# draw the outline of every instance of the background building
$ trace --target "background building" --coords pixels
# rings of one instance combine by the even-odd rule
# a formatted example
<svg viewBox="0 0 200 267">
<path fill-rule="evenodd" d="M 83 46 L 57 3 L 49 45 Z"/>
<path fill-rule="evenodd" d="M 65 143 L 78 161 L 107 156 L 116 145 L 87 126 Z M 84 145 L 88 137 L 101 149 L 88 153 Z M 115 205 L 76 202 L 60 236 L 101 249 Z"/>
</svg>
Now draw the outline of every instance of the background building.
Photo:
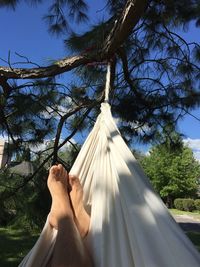
<svg viewBox="0 0 200 267">
<path fill-rule="evenodd" d="M 11 157 L 11 155 L 9 155 L 8 150 L 8 143 L 6 142 L 2 139 L 0 139 L 0 169 L 3 168 L 10 163 Z"/>
</svg>

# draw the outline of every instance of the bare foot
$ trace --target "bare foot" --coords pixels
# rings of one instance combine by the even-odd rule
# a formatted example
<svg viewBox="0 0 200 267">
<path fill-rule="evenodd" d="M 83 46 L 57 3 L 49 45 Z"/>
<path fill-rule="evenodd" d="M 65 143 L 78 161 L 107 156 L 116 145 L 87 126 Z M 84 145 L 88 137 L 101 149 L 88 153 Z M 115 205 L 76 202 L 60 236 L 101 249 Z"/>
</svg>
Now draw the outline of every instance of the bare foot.
<svg viewBox="0 0 200 267">
<path fill-rule="evenodd" d="M 73 176 L 69 175 L 69 183 L 71 187 L 71 189 L 70 196 L 73 209 L 75 218 L 74 219 L 75 222 L 81 236 L 83 239 L 87 234 L 89 229 L 90 219 L 90 218 L 84 207 L 83 200 L 83 189 L 78 178 L 75 176 Z"/>
<path fill-rule="evenodd" d="M 57 166 L 52 166 L 49 172 L 49 175 L 47 183 L 52 199 L 52 203 L 51 210 L 49 216 L 49 221 L 51 225 L 55 228 L 58 228 L 58 223 L 63 219 L 68 218 L 73 219 L 73 212 L 71 208 L 70 201 L 68 193 L 68 175 L 66 171 L 63 166 L 60 164 Z"/>
</svg>

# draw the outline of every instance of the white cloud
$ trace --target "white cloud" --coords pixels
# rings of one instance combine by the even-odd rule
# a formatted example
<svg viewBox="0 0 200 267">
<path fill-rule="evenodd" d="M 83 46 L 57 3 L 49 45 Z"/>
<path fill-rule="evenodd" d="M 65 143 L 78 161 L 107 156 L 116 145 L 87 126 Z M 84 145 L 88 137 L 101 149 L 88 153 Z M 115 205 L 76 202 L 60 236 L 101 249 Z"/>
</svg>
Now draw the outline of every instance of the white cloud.
<svg viewBox="0 0 200 267">
<path fill-rule="evenodd" d="M 44 142 L 40 144 L 35 146 L 31 146 L 30 149 L 32 152 L 36 152 L 37 154 L 37 152 L 45 150 L 47 146 L 50 141 L 51 140 L 48 140 L 44 141 Z"/>
<path fill-rule="evenodd" d="M 39 146 L 34 146 L 30 147 L 31 151 L 34 152 L 44 151 L 50 143 L 53 143 L 51 142 L 55 140 L 53 139 L 49 140 L 44 140 L 44 142 L 43 143 L 38 145 Z M 66 149 L 69 145 L 70 147 L 70 143 L 71 141 L 71 143 L 76 144 L 76 143 L 75 139 L 71 138 L 69 143 L 68 141 L 64 146 L 60 149 L 61 151 Z M 65 139 L 60 139 L 60 145 L 64 140 Z"/>
<path fill-rule="evenodd" d="M 124 124 L 129 126 L 132 130 L 136 130 L 137 132 L 142 133 L 150 131 L 150 126 L 149 128 L 148 124 L 142 124 L 142 125 L 138 122 L 125 122 Z M 123 126 L 123 120 L 119 118 L 115 117 L 114 118 L 115 123 L 119 126 L 121 123 Z"/>
<path fill-rule="evenodd" d="M 199 162 L 200 160 L 200 151 L 194 151 L 194 156 Z"/>
<path fill-rule="evenodd" d="M 194 150 L 200 151 L 200 139 L 196 139 L 186 138 L 188 139 L 184 139 L 183 142 L 189 147 Z"/>
<path fill-rule="evenodd" d="M 46 149 L 49 144 L 55 140 L 55 138 L 51 138 L 53 139 L 45 139 L 44 142 L 34 146 L 30 146 L 31 151 L 34 152 L 42 151 Z M 69 143 L 68 141 L 61 149 L 61 151 L 68 147 L 69 145 L 70 147 L 70 143 L 77 144 L 76 140 L 73 138 L 71 138 Z M 8 136 L 0 134 L 0 142 L 5 142 L 3 141 L 7 142 L 9 141 L 10 144 L 11 140 L 8 140 L 8 138 Z M 60 138 L 60 140 L 59 144 L 60 144 L 65 140 L 64 138 Z"/>
<path fill-rule="evenodd" d="M 196 139 L 186 138 L 188 139 L 184 139 L 183 141 L 185 144 L 186 145 L 192 149 L 193 150 L 194 156 L 199 162 L 200 160 L 200 139 Z"/>
<path fill-rule="evenodd" d="M 68 107 L 63 106 L 59 105 L 60 106 L 48 107 L 45 109 L 47 110 L 42 113 L 44 117 L 45 118 L 50 119 L 48 118 L 52 118 L 53 115 L 54 117 L 54 118 L 58 119 L 61 117 L 59 116 L 64 116 L 65 114 L 69 112 L 70 108 Z"/>
<path fill-rule="evenodd" d="M 150 156 L 150 151 L 149 150 L 145 152 L 145 156 Z"/>
<path fill-rule="evenodd" d="M 117 117 L 115 117 L 113 118 L 116 124 L 119 125 L 120 122 L 121 124 L 121 119 Z"/>
<path fill-rule="evenodd" d="M 188 147 L 192 149 L 195 159 L 199 161 L 200 163 L 200 139 L 196 139 L 186 138 L 188 139 L 183 139 L 184 144 L 188 146 Z M 150 150 L 147 150 L 145 153 L 146 156 L 150 155 Z"/>
<path fill-rule="evenodd" d="M 5 135 L 0 134 L 0 140 L 3 141 L 8 142 L 8 137 L 9 136 Z"/>
</svg>

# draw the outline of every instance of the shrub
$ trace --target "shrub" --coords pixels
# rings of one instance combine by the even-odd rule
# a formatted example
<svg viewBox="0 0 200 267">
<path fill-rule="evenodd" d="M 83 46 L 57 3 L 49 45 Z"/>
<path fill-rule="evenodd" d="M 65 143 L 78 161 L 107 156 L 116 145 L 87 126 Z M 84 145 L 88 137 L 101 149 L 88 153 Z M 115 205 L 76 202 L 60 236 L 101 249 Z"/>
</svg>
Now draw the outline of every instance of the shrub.
<svg viewBox="0 0 200 267">
<path fill-rule="evenodd" d="M 178 198 L 174 200 L 174 205 L 176 209 L 184 211 L 192 211 L 196 209 L 194 208 L 197 208 L 193 199 L 184 199 Z M 200 199 L 197 205 L 199 205 L 200 208 Z"/>
<path fill-rule="evenodd" d="M 195 210 L 195 206 L 194 201 L 193 199 L 183 199 L 183 210 L 186 211 L 190 211 L 190 212 L 194 210 Z"/>
<path fill-rule="evenodd" d="M 180 210 L 184 210 L 183 207 L 183 199 L 179 198 L 178 198 L 174 200 L 174 205 L 176 209 Z"/>
<path fill-rule="evenodd" d="M 196 210 L 200 211 L 200 199 L 196 199 L 194 202 L 194 203 Z"/>
</svg>

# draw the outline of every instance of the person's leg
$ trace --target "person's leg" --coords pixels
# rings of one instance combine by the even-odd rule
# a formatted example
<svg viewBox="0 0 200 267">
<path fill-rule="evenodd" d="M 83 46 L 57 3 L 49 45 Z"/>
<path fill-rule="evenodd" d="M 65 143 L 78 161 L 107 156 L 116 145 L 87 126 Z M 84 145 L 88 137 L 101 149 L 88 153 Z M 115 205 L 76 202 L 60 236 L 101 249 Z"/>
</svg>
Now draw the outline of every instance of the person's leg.
<svg viewBox="0 0 200 267">
<path fill-rule="evenodd" d="M 73 212 L 71 208 L 70 201 L 67 189 L 68 187 L 68 174 L 61 165 L 51 167 L 48 179 L 48 185 L 52 198 L 52 205 L 49 217 L 49 221 L 52 226 L 58 229 L 58 233 L 50 265 L 52 267 L 88 267 L 92 266 L 92 261 L 86 249 L 85 248 L 80 235 L 74 222 L 74 216 Z M 73 191 L 73 184 L 72 189 Z"/>
<path fill-rule="evenodd" d="M 84 240 L 84 238 L 87 234 L 89 229 L 90 219 L 90 218 L 84 207 L 83 202 L 83 189 L 78 178 L 75 176 L 69 175 L 69 182 L 71 189 L 70 194 L 70 198 L 73 210 L 74 216 L 74 220 L 81 236 Z"/>
</svg>

